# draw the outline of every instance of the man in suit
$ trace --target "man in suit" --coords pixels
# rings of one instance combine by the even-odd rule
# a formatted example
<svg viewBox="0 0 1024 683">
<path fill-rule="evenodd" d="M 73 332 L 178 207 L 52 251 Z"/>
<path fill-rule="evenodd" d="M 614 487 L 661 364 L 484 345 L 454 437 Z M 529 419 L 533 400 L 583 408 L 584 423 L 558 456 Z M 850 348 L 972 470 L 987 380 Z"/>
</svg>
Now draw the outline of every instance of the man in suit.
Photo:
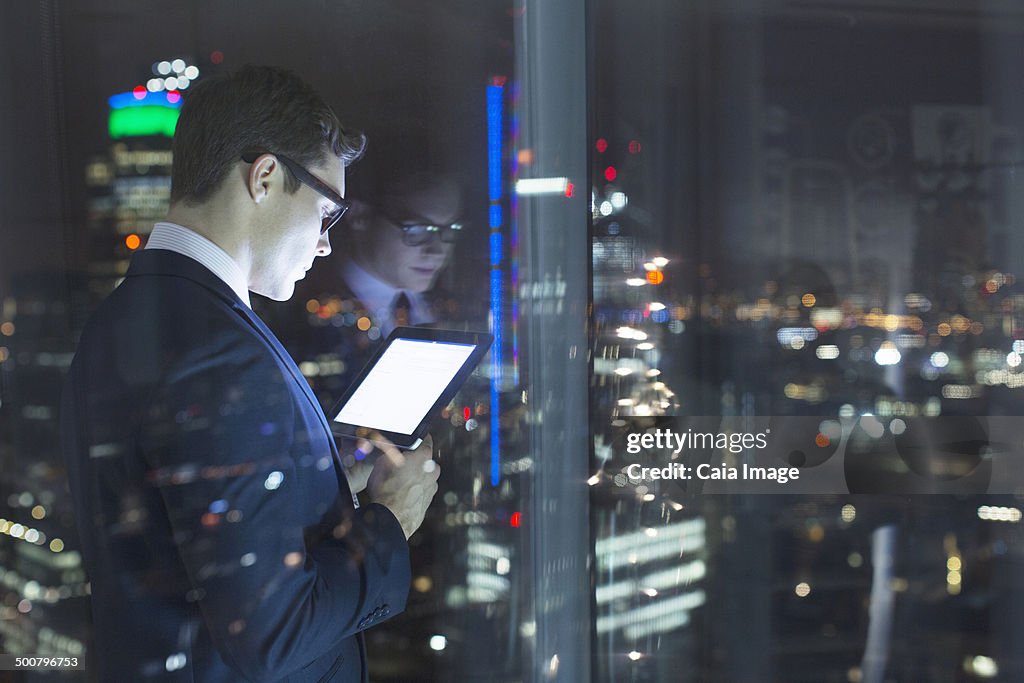
<svg viewBox="0 0 1024 683">
<path fill-rule="evenodd" d="M 449 260 L 455 242 L 463 231 L 461 191 L 454 181 L 442 175 L 414 173 L 384 186 L 373 203 L 354 202 L 352 213 L 346 220 L 352 248 L 328 264 L 367 309 L 384 336 L 395 326 L 433 324 L 439 316 L 432 293 L 439 274 Z"/>
<path fill-rule="evenodd" d="M 296 289 L 296 298 L 309 305 L 267 303 L 257 309 L 271 327 L 287 338 L 286 347 L 294 358 L 316 364 L 318 359 L 339 359 L 340 363 L 327 361 L 311 380 L 322 406 L 327 410 L 347 388 L 383 339 L 397 326 L 431 326 L 443 320 L 449 300 L 436 284 L 439 275 L 449 262 L 455 243 L 463 231 L 461 189 L 455 181 L 444 174 L 420 172 L 390 173 L 376 185 L 364 186 L 364 193 L 352 206 L 336 229 L 341 231 L 346 248 L 319 264 Z"/>
<path fill-rule="evenodd" d="M 370 473 L 348 479 L 324 415 L 298 368 L 250 306 L 249 290 L 276 300 L 288 299 L 316 257 L 331 253 L 327 231 L 344 210 L 345 167 L 361 155 L 364 139 L 346 132 L 317 92 L 293 74 L 268 67 L 247 67 L 197 85 L 183 107 L 173 142 L 172 203 L 167 220 L 155 226 L 146 248 L 136 253 L 122 285 L 102 304 L 84 330 L 65 391 L 61 420 L 65 454 L 85 562 L 91 581 L 98 666 L 103 681 L 367 681 L 363 630 L 404 610 L 410 582 L 408 538 L 418 527 L 437 488 L 438 468 L 427 445 L 403 456 L 387 445 Z M 364 486 L 370 503 L 360 508 L 356 495 Z"/>
</svg>

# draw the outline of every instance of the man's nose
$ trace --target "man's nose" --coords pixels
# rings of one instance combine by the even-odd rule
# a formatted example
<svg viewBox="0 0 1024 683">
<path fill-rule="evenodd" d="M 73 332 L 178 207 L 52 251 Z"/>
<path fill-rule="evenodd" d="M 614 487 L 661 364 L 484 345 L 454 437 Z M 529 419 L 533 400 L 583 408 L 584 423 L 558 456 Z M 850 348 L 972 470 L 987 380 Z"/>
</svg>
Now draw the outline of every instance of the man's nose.
<svg viewBox="0 0 1024 683">
<path fill-rule="evenodd" d="M 438 254 L 444 252 L 444 246 L 439 235 L 435 233 L 430 236 L 424 246 L 424 252 L 427 254 Z"/>
<path fill-rule="evenodd" d="M 317 245 L 317 249 L 316 250 L 317 256 L 324 257 L 328 256 L 332 252 L 329 236 L 329 232 L 328 232 L 321 235 Z"/>
</svg>

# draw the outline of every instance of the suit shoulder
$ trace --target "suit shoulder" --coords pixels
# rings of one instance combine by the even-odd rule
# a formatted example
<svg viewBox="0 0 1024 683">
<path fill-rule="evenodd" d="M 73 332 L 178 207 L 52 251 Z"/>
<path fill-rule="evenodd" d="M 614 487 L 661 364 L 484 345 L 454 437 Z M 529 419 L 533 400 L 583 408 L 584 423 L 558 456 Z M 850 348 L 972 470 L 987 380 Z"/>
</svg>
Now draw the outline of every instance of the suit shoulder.
<svg viewBox="0 0 1024 683">
<path fill-rule="evenodd" d="M 93 364 L 115 364 L 122 374 L 151 378 L 178 363 L 192 365 L 209 360 L 249 362 L 262 358 L 270 359 L 272 352 L 253 325 L 227 301 L 204 286 L 184 278 L 161 276 L 147 276 L 127 279 L 103 302 L 90 319 L 83 331 L 76 356 L 86 358 Z"/>
</svg>

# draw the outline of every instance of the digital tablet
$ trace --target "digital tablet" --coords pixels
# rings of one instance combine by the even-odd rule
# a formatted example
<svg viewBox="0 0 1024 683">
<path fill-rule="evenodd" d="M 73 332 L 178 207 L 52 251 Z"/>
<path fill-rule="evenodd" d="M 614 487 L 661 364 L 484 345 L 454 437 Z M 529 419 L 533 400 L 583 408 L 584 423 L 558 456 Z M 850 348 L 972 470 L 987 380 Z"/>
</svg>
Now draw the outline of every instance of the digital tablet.
<svg viewBox="0 0 1024 683">
<path fill-rule="evenodd" d="M 355 436 L 362 427 L 376 431 L 400 448 L 415 449 L 426 434 L 431 422 L 456 393 L 491 346 L 493 338 L 490 334 L 423 328 L 399 327 L 390 334 L 332 410 L 329 416 L 333 433 L 342 436 Z"/>
</svg>

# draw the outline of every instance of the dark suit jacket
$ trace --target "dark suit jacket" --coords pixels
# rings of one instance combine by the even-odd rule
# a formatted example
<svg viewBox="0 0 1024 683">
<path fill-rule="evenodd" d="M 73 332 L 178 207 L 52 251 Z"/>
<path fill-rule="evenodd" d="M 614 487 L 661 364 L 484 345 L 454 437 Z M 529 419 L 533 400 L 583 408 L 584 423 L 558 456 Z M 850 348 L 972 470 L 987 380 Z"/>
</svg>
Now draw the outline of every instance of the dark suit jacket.
<svg viewBox="0 0 1024 683">
<path fill-rule="evenodd" d="M 410 582 L 409 550 L 399 523 L 388 509 L 375 503 L 356 510 L 325 417 L 301 373 L 270 331 L 219 278 L 188 257 L 164 249 L 136 252 L 125 281 L 101 306 L 84 330 L 65 390 L 62 412 L 64 448 L 86 566 L 91 580 L 97 657 L 103 681 L 367 681 L 362 630 L 404 610 Z"/>
</svg>

